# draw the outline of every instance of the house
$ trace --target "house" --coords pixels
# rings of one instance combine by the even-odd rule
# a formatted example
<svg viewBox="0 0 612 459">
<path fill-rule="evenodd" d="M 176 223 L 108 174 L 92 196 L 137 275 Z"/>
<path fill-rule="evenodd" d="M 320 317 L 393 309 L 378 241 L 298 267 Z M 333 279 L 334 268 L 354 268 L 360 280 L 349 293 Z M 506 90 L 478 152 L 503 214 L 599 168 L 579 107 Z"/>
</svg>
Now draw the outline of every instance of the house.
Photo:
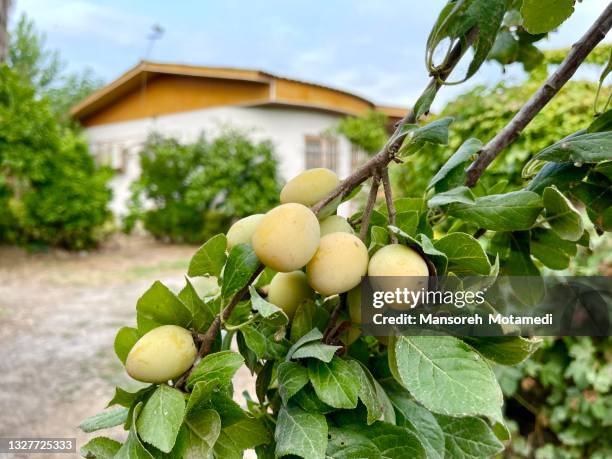
<svg viewBox="0 0 612 459">
<path fill-rule="evenodd" d="M 140 175 L 138 153 L 143 143 L 153 131 L 186 142 L 194 141 L 204 131 L 209 139 L 228 126 L 246 130 L 254 141 L 269 139 L 274 145 L 279 162 L 280 174 L 285 179 L 291 178 L 306 168 L 327 167 L 344 177 L 364 159 L 365 153 L 354 147 L 344 138 L 329 133 L 342 117 L 349 115 L 361 115 L 372 109 L 386 113 L 392 122 L 405 115 L 405 109 L 379 106 L 361 97 L 348 92 L 311 83 L 281 77 L 257 70 L 192 66 L 142 61 L 117 79 L 94 93 L 73 108 L 71 114 L 84 127 L 91 149 L 97 160 L 112 167 L 117 172 L 111 183 L 114 193 L 112 208 L 116 215 L 124 215 L 130 194 L 129 184 Z"/>
</svg>

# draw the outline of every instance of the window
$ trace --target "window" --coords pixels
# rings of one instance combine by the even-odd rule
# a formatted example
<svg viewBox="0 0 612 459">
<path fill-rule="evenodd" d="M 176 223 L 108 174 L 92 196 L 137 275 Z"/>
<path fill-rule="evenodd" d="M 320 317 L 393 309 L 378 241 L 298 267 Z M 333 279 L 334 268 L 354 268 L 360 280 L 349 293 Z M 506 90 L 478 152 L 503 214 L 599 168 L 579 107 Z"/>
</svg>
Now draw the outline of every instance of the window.
<svg viewBox="0 0 612 459">
<path fill-rule="evenodd" d="M 331 136 L 306 136 L 305 141 L 305 151 L 306 169 L 324 167 L 337 172 L 338 168 L 338 143 L 337 139 Z"/>
<path fill-rule="evenodd" d="M 368 160 L 368 154 L 362 149 L 356 145 L 352 144 L 351 147 L 351 171 L 354 171 Z"/>
</svg>

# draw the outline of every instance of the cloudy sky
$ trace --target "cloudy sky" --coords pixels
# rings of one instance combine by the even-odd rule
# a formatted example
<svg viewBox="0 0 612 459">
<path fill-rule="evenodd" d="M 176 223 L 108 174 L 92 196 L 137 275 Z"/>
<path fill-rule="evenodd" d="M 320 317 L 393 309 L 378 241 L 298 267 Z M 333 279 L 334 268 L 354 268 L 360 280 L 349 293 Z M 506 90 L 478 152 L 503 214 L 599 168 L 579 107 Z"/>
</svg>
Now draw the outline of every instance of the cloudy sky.
<svg viewBox="0 0 612 459">
<path fill-rule="evenodd" d="M 141 59 L 205 65 L 257 68 L 281 75 L 320 83 L 352 91 L 379 103 L 408 106 L 419 93 L 427 80 L 423 62 L 424 45 L 428 32 L 445 0 L 292 0 L 183 0 L 15 0 L 12 21 L 25 12 L 47 36 L 48 45 L 59 50 L 72 71 L 88 67 L 109 82 Z M 553 48 L 571 45 L 607 5 L 608 0 L 584 0 L 576 5 L 576 13 L 544 43 L 544 47 Z M 519 78 L 522 74 L 518 68 L 510 68 L 504 76 L 497 64 L 487 64 L 480 76 L 470 81 L 470 85 L 484 81 L 493 82 L 503 78 Z M 157 23 L 164 27 L 165 33 L 147 57 L 147 37 L 152 25 Z M 442 103 L 462 89 L 455 87 L 444 90 L 438 103 Z"/>
</svg>

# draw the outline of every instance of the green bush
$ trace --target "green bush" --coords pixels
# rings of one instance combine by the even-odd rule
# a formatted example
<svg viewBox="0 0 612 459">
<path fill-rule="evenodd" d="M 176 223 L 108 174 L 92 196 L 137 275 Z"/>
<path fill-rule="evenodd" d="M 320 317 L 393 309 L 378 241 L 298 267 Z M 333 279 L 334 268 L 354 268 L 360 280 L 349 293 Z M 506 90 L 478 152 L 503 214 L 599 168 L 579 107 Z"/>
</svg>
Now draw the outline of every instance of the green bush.
<svg viewBox="0 0 612 459">
<path fill-rule="evenodd" d="M 102 235 L 101 230 L 111 215 L 107 207 L 112 194 L 106 185 L 110 175 L 108 171 L 97 168 L 85 142 L 68 127 L 58 121 L 51 108 L 48 100 L 37 96 L 34 88 L 5 65 L 0 70 L 0 210 L 0 241 L 25 245 L 48 245 L 74 249 L 81 249 L 94 246 Z"/>
<path fill-rule="evenodd" d="M 131 211 L 125 221 L 125 229 L 130 232 L 137 220 L 141 220 L 148 231 L 157 238 L 177 242 L 198 243 L 219 232 L 224 232 L 234 220 L 254 213 L 263 212 L 278 201 L 277 165 L 270 142 L 253 143 L 245 135 L 229 130 L 210 143 L 203 136 L 193 144 L 182 144 L 176 140 L 155 134 L 149 138 L 140 154 L 141 176 L 132 186 Z"/>
</svg>

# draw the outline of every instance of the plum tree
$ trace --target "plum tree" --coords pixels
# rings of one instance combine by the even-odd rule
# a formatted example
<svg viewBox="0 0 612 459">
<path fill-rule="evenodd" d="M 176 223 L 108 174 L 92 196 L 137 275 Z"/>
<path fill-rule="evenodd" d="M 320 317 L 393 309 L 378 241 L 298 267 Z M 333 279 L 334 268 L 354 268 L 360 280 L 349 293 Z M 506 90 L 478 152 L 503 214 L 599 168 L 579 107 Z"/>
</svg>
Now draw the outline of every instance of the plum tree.
<svg viewBox="0 0 612 459">
<path fill-rule="evenodd" d="M 361 240 L 353 234 L 339 232 L 329 234 L 321 238 L 319 247 L 314 256 L 307 265 L 306 271 L 309 284 L 318 292 L 327 296 L 345 292 L 357 286 L 367 271 L 368 257 L 367 249 Z"/>
<path fill-rule="evenodd" d="M 227 246 L 228 250 L 239 244 L 246 243 L 251 243 L 252 236 L 265 214 L 255 214 L 243 218 L 237 221 L 231 226 L 226 235 L 227 241 Z"/>
<path fill-rule="evenodd" d="M 197 353 L 193 338 L 190 332 L 184 328 L 174 325 L 163 325 L 148 332 L 137 341 L 128 354 L 125 365 L 127 373 L 133 378 L 141 382 L 160 383 L 176 378 L 189 369 L 196 359 Z"/>
<path fill-rule="evenodd" d="M 315 293 L 309 285 L 305 273 L 299 270 L 287 273 L 277 273 L 272 280 L 269 286 L 267 300 L 273 304 L 281 308 L 287 315 L 292 320 L 296 309 L 303 301 L 314 298 Z"/>
<path fill-rule="evenodd" d="M 314 168 L 301 173 L 292 179 L 288 181 L 281 191 L 280 198 L 281 203 L 299 203 L 308 206 L 312 206 L 318 202 L 330 192 L 337 187 L 339 180 L 336 174 L 331 170 L 324 168 Z"/>
<path fill-rule="evenodd" d="M 313 212 L 307 207 L 301 204 L 293 203 L 288 203 L 276 207 L 267 213 L 260 222 L 252 237 L 253 248 L 259 260 L 265 265 L 276 271 L 283 272 L 290 272 L 301 268 L 306 265 L 316 252 L 320 241 L 320 234 L 319 223 Z"/>
<path fill-rule="evenodd" d="M 352 227 L 345 218 L 338 215 L 332 215 L 320 221 L 320 229 L 321 237 L 325 236 L 325 235 L 337 232 L 343 232 L 347 233 L 354 234 L 354 231 Z"/>
</svg>

